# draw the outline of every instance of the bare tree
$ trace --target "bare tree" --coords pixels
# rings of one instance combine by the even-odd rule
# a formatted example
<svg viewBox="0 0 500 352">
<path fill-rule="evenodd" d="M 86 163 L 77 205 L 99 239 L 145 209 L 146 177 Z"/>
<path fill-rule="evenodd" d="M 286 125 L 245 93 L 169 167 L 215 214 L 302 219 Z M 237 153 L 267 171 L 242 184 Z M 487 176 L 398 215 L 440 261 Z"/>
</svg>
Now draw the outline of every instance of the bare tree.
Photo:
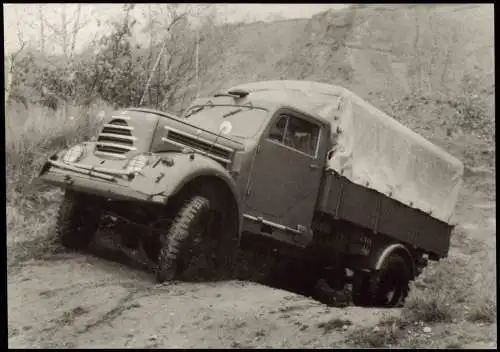
<svg viewBox="0 0 500 352">
<path fill-rule="evenodd" d="M 47 16 L 44 16 L 44 11 L 48 11 L 47 7 L 39 8 L 40 27 L 45 29 L 41 35 L 40 42 L 43 49 L 48 42 L 54 47 L 58 48 L 60 53 L 62 54 L 63 62 L 58 61 L 57 67 L 62 68 L 63 76 L 59 78 L 70 84 L 75 76 L 75 71 L 73 58 L 76 52 L 78 37 L 81 32 L 90 22 L 92 17 L 87 13 L 83 13 L 83 9 L 82 4 L 74 4 L 75 8 L 67 4 L 61 4 L 59 10 L 53 8 L 49 9 L 59 15 L 59 22 L 55 21 L 53 22 L 48 20 Z M 62 102 L 66 113 L 68 110 L 68 106 L 76 97 L 69 97 L 69 92 L 59 93 L 51 91 L 49 87 L 43 87 L 42 91 L 42 95 L 55 97 L 58 102 Z M 47 57 L 45 61 L 50 62 Z"/>
<path fill-rule="evenodd" d="M 187 17 L 187 12 L 178 13 L 177 8 L 178 4 L 166 4 L 164 5 L 159 5 L 159 11 L 163 16 L 166 12 L 168 14 L 166 22 L 162 23 L 158 23 L 157 18 L 153 16 L 153 13 L 151 9 L 151 5 L 149 5 L 149 18 L 150 20 L 146 28 L 149 29 L 150 37 L 150 53 L 151 53 L 153 38 L 153 28 L 160 25 L 165 32 L 161 47 L 145 86 L 143 95 L 138 105 L 142 105 L 146 95 L 149 91 L 149 87 L 155 71 L 159 65 L 167 46 L 171 42 L 172 38 L 171 32 L 176 24 Z M 168 80 L 168 71 L 171 67 L 167 66 L 166 70 L 167 78 Z"/>
<path fill-rule="evenodd" d="M 78 36 L 85 27 L 89 24 L 92 19 L 90 13 L 83 13 L 83 4 L 59 4 L 50 6 L 39 4 L 37 7 L 37 12 L 35 20 L 26 22 L 29 27 L 39 31 L 39 48 L 41 53 L 45 54 L 49 44 L 51 48 L 57 48 L 56 52 L 58 51 L 64 55 L 67 60 L 71 59 L 75 52 Z M 47 12 L 60 18 L 57 21 L 52 21 L 48 19 Z"/>
<path fill-rule="evenodd" d="M 4 58 L 5 64 L 5 74 L 4 78 L 5 84 L 5 105 L 7 105 L 9 101 L 12 90 L 13 81 L 18 69 L 17 64 L 18 57 L 22 53 L 25 48 L 27 44 L 20 26 L 19 15 L 17 8 L 15 9 L 17 19 L 16 28 L 16 33 L 18 45 L 18 49 L 14 52 L 9 54 L 6 54 Z"/>
<path fill-rule="evenodd" d="M 45 22 L 42 4 L 40 4 L 36 7 L 38 7 L 38 18 L 40 29 L 40 50 L 43 56 L 45 56 Z"/>
<path fill-rule="evenodd" d="M 162 96 L 161 101 L 157 101 L 156 108 L 167 108 L 171 110 L 181 109 L 187 97 L 195 94 L 196 89 L 197 73 L 201 73 L 204 59 L 200 54 L 198 63 L 196 53 L 198 46 L 206 37 L 202 35 L 198 36 L 199 28 L 207 25 L 206 18 L 214 15 L 213 7 L 209 5 L 177 4 L 156 4 L 148 8 L 147 22 L 143 31 L 150 32 L 150 42 L 157 53 L 154 60 L 154 64 L 148 75 L 140 103 L 152 104 L 153 98 L 150 87 L 156 86 L 154 90 L 157 94 Z M 198 25 L 198 30 L 192 27 Z M 157 34 L 154 38 L 153 31 Z"/>
</svg>

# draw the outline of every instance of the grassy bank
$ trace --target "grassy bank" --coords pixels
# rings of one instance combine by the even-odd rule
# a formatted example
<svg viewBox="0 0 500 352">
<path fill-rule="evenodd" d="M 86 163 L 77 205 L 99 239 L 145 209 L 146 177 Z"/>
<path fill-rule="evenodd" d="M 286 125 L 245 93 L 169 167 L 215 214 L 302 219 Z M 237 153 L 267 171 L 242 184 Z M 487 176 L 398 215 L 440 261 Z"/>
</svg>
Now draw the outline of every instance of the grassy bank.
<svg viewBox="0 0 500 352">
<path fill-rule="evenodd" d="M 95 135 L 100 122 L 98 116 L 101 111 L 110 111 L 109 107 L 101 103 L 96 103 L 88 107 L 70 107 L 65 111 L 60 110 L 55 111 L 37 106 L 21 107 L 9 107 L 6 112 L 5 120 L 6 128 L 6 162 L 7 192 L 6 203 L 8 259 L 9 263 L 34 257 L 46 251 L 52 244 L 52 233 L 57 206 L 62 193 L 56 189 L 38 189 L 33 187 L 31 183 L 48 157 L 55 152 L 60 149 L 90 138 Z"/>
</svg>

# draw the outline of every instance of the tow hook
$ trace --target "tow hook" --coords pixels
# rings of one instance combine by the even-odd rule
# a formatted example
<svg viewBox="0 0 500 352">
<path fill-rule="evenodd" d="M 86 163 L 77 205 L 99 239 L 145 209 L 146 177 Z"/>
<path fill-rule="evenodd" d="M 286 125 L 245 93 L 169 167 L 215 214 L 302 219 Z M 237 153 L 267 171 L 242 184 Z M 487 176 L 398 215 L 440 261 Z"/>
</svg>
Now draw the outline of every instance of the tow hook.
<svg viewBox="0 0 500 352">
<path fill-rule="evenodd" d="M 155 168 L 161 161 L 162 165 L 167 165 L 165 166 L 170 167 L 174 165 L 174 160 L 170 157 L 158 157 L 156 161 L 153 163 L 152 168 Z"/>
<path fill-rule="evenodd" d="M 155 183 L 159 183 L 164 176 L 165 176 L 165 173 L 161 172 L 159 176 L 157 176 L 156 180 L 155 178 Z"/>
<path fill-rule="evenodd" d="M 166 157 L 161 159 L 163 164 L 167 166 L 168 167 L 170 167 L 174 165 L 174 160 L 170 157 Z"/>
</svg>

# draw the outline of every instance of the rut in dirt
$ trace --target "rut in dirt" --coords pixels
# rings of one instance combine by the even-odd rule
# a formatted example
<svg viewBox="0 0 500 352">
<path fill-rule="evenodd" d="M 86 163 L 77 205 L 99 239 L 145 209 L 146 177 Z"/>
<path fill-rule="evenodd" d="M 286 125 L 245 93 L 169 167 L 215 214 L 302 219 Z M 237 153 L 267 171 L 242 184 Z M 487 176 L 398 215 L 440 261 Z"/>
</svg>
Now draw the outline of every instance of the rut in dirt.
<svg viewBox="0 0 500 352">
<path fill-rule="evenodd" d="M 243 250 L 239 249 L 234 262 L 236 267 L 221 276 L 221 272 L 211 272 L 203 269 L 203 261 L 207 258 L 201 258 L 199 264 L 195 260 L 190 263 L 194 270 L 189 270 L 178 279 L 165 283 L 166 287 L 179 283 L 214 283 L 232 281 L 238 281 L 259 284 L 274 289 L 278 289 L 302 296 L 328 306 L 341 308 L 352 305 L 348 289 L 340 290 L 333 290 L 323 279 L 317 282 L 312 293 L 308 295 L 301 291 L 300 288 L 284 287 L 277 278 L 271 276 L 272 270 L 280 263 L 281 258 L 268 254 L 262 254 L 255 250 Z M 81 253 L 121 265 L 125 268 L 135 269 L 150 276 L 152 286 L 156 285 L 155 276 L 155 269 L 136 252 L 129 250 L 125 252 L 116 246 L 117 241 L 114 234 L 101 231 L 97 233 L 94 240 L 86 251 Z M 62 260 L 60 255 L 75 253 L 58 247 L 57 254 L 46 256 L 43 260 Z"/>
</svg>

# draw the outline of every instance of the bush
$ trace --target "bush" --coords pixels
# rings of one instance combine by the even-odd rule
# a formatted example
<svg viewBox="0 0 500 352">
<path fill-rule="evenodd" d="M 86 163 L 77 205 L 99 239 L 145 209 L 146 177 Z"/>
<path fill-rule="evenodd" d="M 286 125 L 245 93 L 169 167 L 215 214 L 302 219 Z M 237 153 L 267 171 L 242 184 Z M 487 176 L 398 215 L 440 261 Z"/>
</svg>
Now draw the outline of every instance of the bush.
<svg viewBox="0 0 500 352">
<path fill-rule="evenodd" d="M 495 254 L 491 252 L 486 252 L 477 257 L 481 264 L 480 271 L 477 271 L 474 276 L 469 309 L 466 313 L 467 321 L 485 323 L 491 324 L 496 323 L 497 313 L 497 302 L 496 293 L 497 289 L 496 274 L 496 261 Z"/>
<path fill-rule="evenodd" d="M 470 279 L 468 264 L 465 260 L 450 257 L 437 263 L 431 263 L 417 279 L 410 284 L 410 291 L 403 310 L 403 317 L 410 321 L 420 321 L 432 323 L 441 322 L 449 322 L 460 312 L 456 311 L 467 301 L 472 283 Z"/>
<path fill-rule="evenodd" d="M 62 192 L 55 190 L 50 193 L 38 195 L 45 201 L 36 204 L 36 203 L 24 201 L 16 206 L 7 205 L 6 213 L 7 219 L 7 263 L 10 266 L 24 260 L 36 258 L 59 248 L 58 244 L 55 241 L 55 235 L 54 228 L 58 204 L 60 200 Z"/>
<path fill-rule="evenodd" d="M 381 320 L 379 326 L 359 329 L 353 331 L 347 339 L 357 347 L 368 348 L 386 348 L 397 345 L 405 338 L 405 331 L 402 326 L 403 324 L 401 320 L 397 318 L 389 318 Z"/>
<path fill-rule="evenodd" d="M 421 321 L 430 323 L 445 322 L 450 322 L 454 315 L 452 305 L 444 293 L 428 289 L 418 293 L 420 294 L 414 296 L 410 299 L 408 299 L 405 308 L 406 318 L 415 321 Z"/>
<path fill-rule="evenodd" d="M 461 319 L 465 317 L 472 321 L 492 322 L 496 320 L 495 261 L 490 254 L 481 255 L 482 251 L 472 255 L 452 256 L 437 263 L 431 263 L 424 271 L 410 286 L 410 292 L 402 312 L 404 319 L 408 321 L 419 321 L 431 323 L 444 322 L 449 322 L 456 318 Z"/>
</svg>

